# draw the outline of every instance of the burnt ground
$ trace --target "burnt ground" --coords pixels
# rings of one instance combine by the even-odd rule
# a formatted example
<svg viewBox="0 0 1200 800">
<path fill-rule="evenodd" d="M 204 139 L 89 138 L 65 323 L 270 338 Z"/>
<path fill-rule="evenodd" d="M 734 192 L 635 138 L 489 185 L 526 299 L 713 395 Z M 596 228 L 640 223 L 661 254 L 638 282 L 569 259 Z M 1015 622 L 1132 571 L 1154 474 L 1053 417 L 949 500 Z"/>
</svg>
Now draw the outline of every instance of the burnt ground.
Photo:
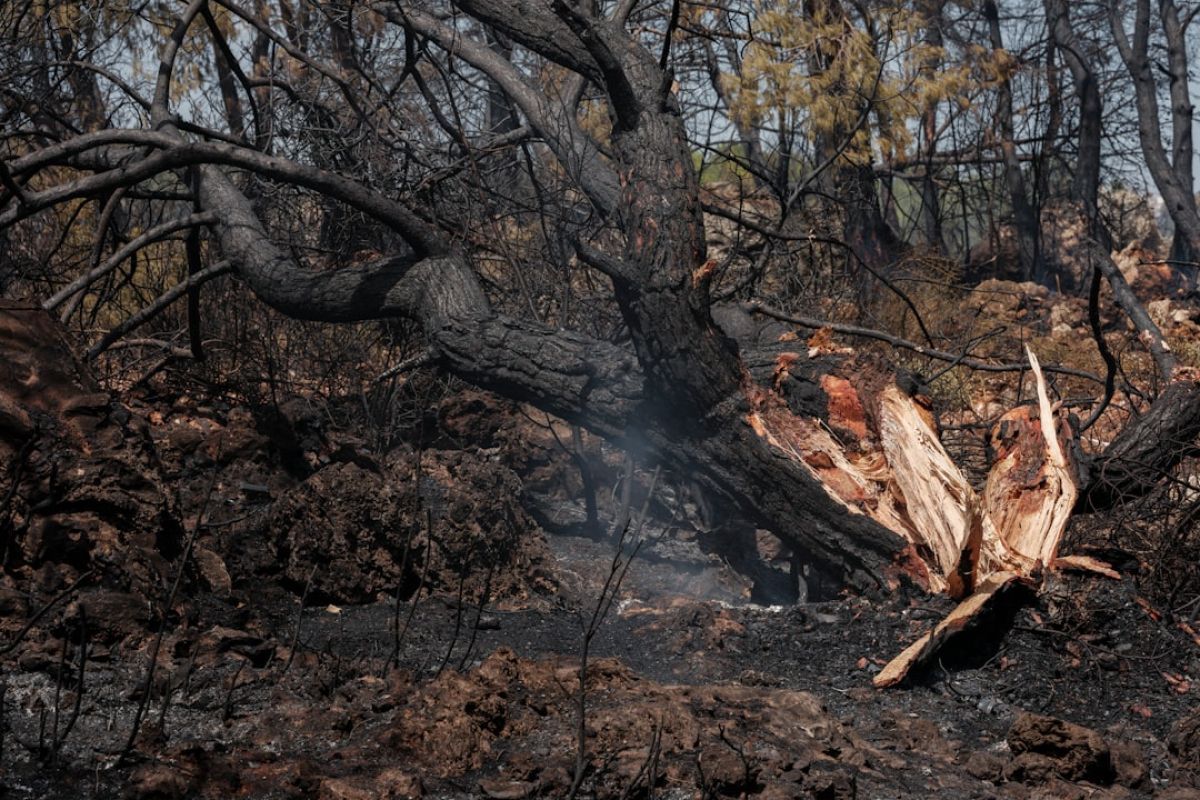
<svg viewBox="0 0 1200 800">
<path fill-rule="evenodd" d="M 180 393 L 113 400 L 76 368 L 40 313 L 10 312 L 0 367 L 3 571 L 0 575 L 0 787 L 5 798 L 507 798 L 571 796 L 576 773 L 583 632 L 604 590 L 617 549 L 608 516 L 627 476 L 619 455 L 510 404 L 468 389 L 446 394 L 387 447 L 375 447 L 332 411 L 295 398 L 266 410 Z M 879 691 L 870 682 L 881 666 L 950 611 L 949 601 L 900 595 L 869 599 L 836 595 L 812 575 L 795 605 L 755 606 L 750 597 L 786 596 L 788 554 L 767 536 L 734 531 L 678 478 L 635 472 L 628 507 L 648 514 L 630 527 L 625 554 L 644 538 L 589 645 L 584 699 L 585 753 L 578 798 L 1179 798 L 1200 796 L 1200 648 L 1194 603 L 1172 617 L 1138 592 L 1144 563 L 1109 552 L 1122 580 L 1062 574 L 987 621 L 903 687 Z M 729 566 L 740 554 L 719 543 L 739 538 L 762 558 Z M 583 496 L 591 486 L 601 517 L 590 526 Z"/>
<path fill-rule="evenodd" d="M 653 761 L 657 796 L 868 797 L 1196 797 L 1196 689 L 1180 685 L 1200 673 L 1200 645 L 1139 603 L 1131 581 L 1064 578 L 1036 603 L 1019 609 L 1007 630 L 988 630 L 905 688 L 877 691 L 869 683 L 878 666 L 948 610 L 948 603 L 847 600 L 765 608 L 668 594 L 663 587 L 672 571 L 695 581 L 697 565 L 639 558 L 620 589 L 620 598 L 592 641 L 588 701 L 590 764 L 583 796 L 643 796 Z M 79 716 L 59 753 L 37 753 L 56 690 L 56 638 L 49 636 L 5 664 L 5 779 L 8 797 L 479 797 L 564 796 L 573 770 L 580 623 L 597 599 L 614 545 L 564 536 L 552 542 L 557 569 L 575 576 L 575 585 L 528 602 L 459 607 L 449 593 L 402 605 L 398 667 L 385 668 L 395 644 L 395 603 L 299 607 L 298 598 L 280 591 L 239 593 L 230 603 L 195 600 L 165 640 L 154 694 L 134 754 L 118 769 L 105 769 L 126 739 L 140 696 L 148 642 L 89 656 Z M 1058 726 L 1029 746 L 1018 737 L 1027 712 L 1084 726 L 1090 733 Z M 60 690 L 59 706 L 72 707 L 71 675 Z"/>
</svg>

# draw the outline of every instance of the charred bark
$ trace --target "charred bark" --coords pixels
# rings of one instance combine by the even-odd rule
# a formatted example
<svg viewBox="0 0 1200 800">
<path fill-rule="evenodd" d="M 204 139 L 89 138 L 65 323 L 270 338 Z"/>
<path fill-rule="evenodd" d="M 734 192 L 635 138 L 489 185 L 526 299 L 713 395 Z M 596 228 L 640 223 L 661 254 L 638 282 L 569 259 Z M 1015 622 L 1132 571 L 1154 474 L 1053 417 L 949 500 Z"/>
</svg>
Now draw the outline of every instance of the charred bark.
<svg viewBox="0 0 1200 800">
<path fill-rule="evenodd" d="M 1088 467 L 1088 479 L 1077 503 L 1077 510 L 1084 512 L 1102 511 L 1143 496 L 1155 490 L 1182 460 L 1198 453 L 1197 438 L 1200 434 L 1200 384 L 1192 381 L 1181 381 L 1169 385 L 1148 410 L 1128 425 Z"/>
</svg>

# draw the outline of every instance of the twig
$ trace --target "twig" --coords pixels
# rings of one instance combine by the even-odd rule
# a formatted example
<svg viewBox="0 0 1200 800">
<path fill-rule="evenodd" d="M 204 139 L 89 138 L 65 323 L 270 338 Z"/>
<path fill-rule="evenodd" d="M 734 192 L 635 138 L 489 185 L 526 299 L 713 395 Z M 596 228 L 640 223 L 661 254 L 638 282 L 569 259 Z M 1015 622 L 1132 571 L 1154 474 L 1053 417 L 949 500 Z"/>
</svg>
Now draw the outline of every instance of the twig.
<svg viewBox="0 0 1200 800">
<path fill-rule="evenodd" d="M 1138 338 L 1149 351 L 1161 375 L 1166 381 L 1170 383 L 1176 362 L 1175 357 L 1166 343 L 1161 331 L 1122 274 L 1107 250 L 1093 241 L 1091 251 L 1094 255 L 1094 268 L 1102 272 L 1110 286 L 1114 300 L 1138 330 L 1140 334 Z"/>
<path fill-rule="evenodd" d="M 0 159 L 0 184 L 14 196 L 22 206 L 28 204 L 28 199 L 22 187 L 14 179 L 6 162 Z M 5 202 L 8 198 L 2 198 Z"/>
<path fill-rule="evenodd" d="M 190 291 L 211 280 L 235 270 L 231 261 L 225 260 L 212 265 L 190 276 L 185 280 L 177 284 L 123 322 L 113 328 L 87 351 L 86 358 L 91 361 L 104 352 L 116 340 L 157 316 L 175 301 Z"/>
<path fill-rule="evenodd" d="M 882 341 L 896 347 L 914 352 L 936 360 L 956 362 L 973 370 L 995 372 L 1022 372 L 1028 370 L 1028 364 L 1023 362 L 1005 363 L 996 364 L 929 347 L 878 330 L 813 318 L 789 314 L 760 302 L 754 301 L 742 305 L 747 311 L 760 313 L 778 320 L 813 329 L 829 328 L 837 333 Z M 1103 384 L 1104 380 L 1096 374 L 1083 370 L 1055 365 L 1042 364 L 1043 371 L 1081 378 Z"/>
<path fill-rule="evenodd" d="M 29 453 L 40 436 L 40 429 L 36 426 L 14 457 L 9 472 L 11 483 L 0 503 L 0 533 L 4 534 L 4 549 L 0 553 L 0 565 L 6 560 L 9 543 L 9 536 L 11 532 L 12 505 L 20 486 Z"/>
<path fill-rule="evenodd" d="M 404 360 L 380 374 L 371 381 L 373 385 L 378 384 L 392 377 L 432 363 L 436 358 L 436 352 L 431 349 L 427 349 L 405 360 Z"/>
<path fill-rule="evenodd" d="M 68 641 L 64 638 L 62 644 L 56 678 L 53 705 L 53 712 L 51 732 L 51 766 L 53 766 L 57 754 L 58 732 L 61 699 L 63 680 L 67 663 Z M 39 759 L 44 758 L 46 754 L 41 751 L 42 741 L 40 738 L 39 743 Z"/>
<path fill-rule="evenodd" d="M 152 645 L 142 689 L 142 694 L 130 733 L 125 745 L 112 766 L 120 766 L 132 751 L 151 696 L 158 655 L 167 629 L 167 621 L 182 581 L 184 573 L 198 534 L 201 529 L 218 476 L 218 472 L 215 467 L 195 522 L 188 536 L 175 577 L 163 605 L 159 629 Z M 216 462 L 220 462 L 220 452 L 218 452 Z"/>
<path fill-rule="evenodd" d="M 482 591 L 474 623 L 466 650 L 459 662 L 458 667 L 459 672 L 464 669 L 476 643 L 484 610 L 490 597 L 490 593 L 496 567 L 496 561 L 500 556 L 494 555 L 488 567 L 488 571 Z"/>
<path fill-rule="evenodd" d="M 298 645 L 305 603 L 319 564 L 314 564 L 310 572 L 301 596 L 288 657 L 281 674 L 286 675 L 292 665 Z"/>
<path fill-rule="evenodd" d="M 1118 364 L 1103 335 L 1099 311 L 1099 300 L 1102 272 L 1098 266 L 1093 266 L 1093 271 L 1089 297 L 1088 315 L 1092 334 L 1106 367 L 1106 371 L 1103 398 L 1080 427 L 1079 433 L 1086 431 L 1097 421 L 1107 408 L 1113 398 L 1115 390 L 1115 380 L 1118 369 Z"/>
<path fill-rule="evenodd" d="M 462 625 L 463 615 L 463 601 L 466 575 L 469 568 L 466 558 L 460 567 L 458 587 L 456 598 L 456 608 L 454 628 L 449 646 L 434 676 L 440 676 L 447 665 L 456 646 Z"/>
<path fill-rule="evenodd" d="M 420 597 L 425 588 L 431 561 L 433 540 L 432 529 L 432 510 L 427 508 L 425 512 L 426 522 L 426 537 L 427 537 L 425 558 L 422 568 L 422 573 L 416 590 L 413 595 L 403 629 L 397 634 L 395 643 L 396 647 L 395 656 L 396 663 L 399 664 L 399 646 L 411 625 L 417 609 Z"/>
<path fill-rule="evenodd" d="M 8 727 L 6 711 L 7 679 L 0 679 L 0 765 L 3 765 L 3 760 L 5 745 L 5 741 Z"/>
<path fill-rule="evenodd" d="M 646 759 L 642 763 L 638 771 L 622 793 L 620 800 L 629 800 L 645 775 L 646 781 L 646 800 L 653 800 L 654 790 L 657 780 L 657 765 L 661 747 L 661 738 L 663 727 L 663 718 L 660 714 L 652 731 Z"/>
<path fill-rule="evenodd" d="M 618 539 L 609 572 L 602 587 L 590 620 L 583 630 L 577 699 L 577 746 L 574 779 L 566 800 L 574 800 L 581 788 L 586 768 L 587 754 L 586 746 L 587 738 L 586 728 L 587 708 L 587 670 L 591 644 L 621 587 L 630 566 L 641 547 L 641 541 L 637 542 L 627 559 L 623 559 L 625 543 L 629 528 L 629 521 L 627 516 Z"/>
<path fill-rule="evenodd" d="M 720 740 L 734 752 L 739 758 L 743 766 L 743 785 L 748 787 L 751 783 L 751 767 L 749 759 L 745 754 L 744 745 L 738 745 L 728 738 L 724 725 L 718 727 Z"/>
<path fill-rule="evenodd" d="M 380 678 L 386 677 L 388 671 L 393 663 L 398 665 L 402 639 L 408 628 L 408 623 L 412 618 L 412 611 L 415 610 L 416 596 L 420 594 L 428 564 L 428 552 L 422 568 L 422 576 L 415 592 L 412 608 L 402 631 L 400 617 L 401 601 L 400 597 L 408 567 L 415 527 L 410 529 L 406 535 L 399 578 L 397 583 L 393 627 L 393 645 L 391 653 L 385 661 L 381 671 Z M 421 493 L 422 459 L 423 450 L 418 450 L 416 454 L 413 484 L 415 513 L 419 514 L 423 504 Z M 431 542 L 432 536 L 431 526 L 432 522 L 430 516 L 426 542 Z"/>
<path fill-rule="evenodd" d="M 999 335 L 1007 330 L 1006 326 L 999 326 L 983 334 L 971 338 L 962 349 L 960 356 L 924 381 L 928 385 L 932 385 L 939 378 L 948 373 L 962 363 L 963 360 L 969 357 L 970 351 L 983 342 L 989 339 Z"/>
<path fill-rule="evenodd" d="M 71 716 L 68 720 L 60 737 L 57 733 L 57 719 L 55 725 L 56 734 L 52 747 L 52 764 L 56 762 L 58 754 L 65 744 L 68 737 L 79 718 L 85 686 L 85 673 L 88 654 L 87 621 L 86 610 L 81 606 L 79 610 L 80 614 L 79 661 L 79 667 L 76 684 L 76 692 Z M 56 714 L 57 712 L 57 698 L 56 700 Z"/>
<path fill-rule="evenodd" d="M 61 591 L 37 612 L 33 615 L 16 635 L 13 641 L 0 651 L 0 656 L 6 655 L 14 649 L 33 626 L 52 608 L 62 600 L 73 592 L 88 578 L 94 574 L 95 568 L 86 571 L 69 586 Z"/>
<path fill-rule="evenodd" d="M 233 696 L 241 674 L 248 662 L 247 660 L 242 660 L 237 670 L 233 676 L 223 705 L 222 721 L 227 722 L 233 717 Z"/>
</svg>

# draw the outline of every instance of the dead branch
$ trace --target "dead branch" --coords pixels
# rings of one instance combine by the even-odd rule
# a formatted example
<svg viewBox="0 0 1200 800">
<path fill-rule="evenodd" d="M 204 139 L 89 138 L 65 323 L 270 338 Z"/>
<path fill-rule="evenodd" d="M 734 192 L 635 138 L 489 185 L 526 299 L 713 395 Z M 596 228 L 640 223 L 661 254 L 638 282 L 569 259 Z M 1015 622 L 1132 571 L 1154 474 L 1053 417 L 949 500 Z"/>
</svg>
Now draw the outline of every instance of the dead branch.
<svg viewBox="0 0 1200 800">
<path fill-rule="evenodd" d="M 190 276 L 161 295 L 151 303 L 133 315 L 124 322 L 113 328 L 88 350 L 87 357 L 91 361 L 104 352 L 114 342 L 126 333 L 139 327 L 155 317 L 185 294 L 214 279 L 233 271 L 233 265 L 227 261 L 220 261 Z"/>
<path fill-rule="evenodd" d="M 814 330 L 828 328 L 836 333 L 881 341 L 901 349 L 907 350 L 932 359 L 956 363 L 974 370 L 989 372 L 1023 372 L 1029 369 L 1028 363 L 1015 362 L 998 364 L 925 346 L 882 331 L 858 326 L 790 314 L 758 301 L 743 303 L 742 308 L 751 313 L 759 313 L 778 320 Z M 1042 369 L 1047 372 L 1086 379 L 1102 385 L 1105 380 L 1092 372 L 1057 365 L 1043 365 Z"/>
<path fill-rule="evenodd" d="M 1095 406 L 1087 419 L 1080 427 L 1080 433 L 1086 431 L 1097 421 L 1107 408 L 1113 397 L 1115 390 L 1115 379 L 1119 366 L 1103 335 L 1099 311 L 1099 300 L 1102 272 L 1099 266 L 1094 266 L 1089 293 L 1088 318 L 1094 341 L 1104 361 L 1106 369 L 1104 388 L 1104 394 L 1100 402 Z"/>
<path fill-rule="evenodd" d="M 178 231 L 209 223 L 216 219 L 216 214 L 208 212 L 202 212 L 166 222 L 148 229 L 109 256 L 106 260 L 72 282 L 44 302 L 42 307 L 49 311 L 53 311 L 75 295 L 114 270 L 118 265 L 132 254 L 149 244 Z"/>
<path fill-rule="evenodd" d="M 1165 340 L 1161 331 L 1128 283 L 1108 252 L 1098 244 L 1093 244 L 1091 249 L 1095 252 L 1094 265 L 1104 276 L 1111 288 L 1115 302 L 1123 310 L 1139 332 L 1139 339 L 1151 354 L 1163 379 L 1169 382 L 1172 378 L 1176 364 L 1176 360 Z"/>
</svg>

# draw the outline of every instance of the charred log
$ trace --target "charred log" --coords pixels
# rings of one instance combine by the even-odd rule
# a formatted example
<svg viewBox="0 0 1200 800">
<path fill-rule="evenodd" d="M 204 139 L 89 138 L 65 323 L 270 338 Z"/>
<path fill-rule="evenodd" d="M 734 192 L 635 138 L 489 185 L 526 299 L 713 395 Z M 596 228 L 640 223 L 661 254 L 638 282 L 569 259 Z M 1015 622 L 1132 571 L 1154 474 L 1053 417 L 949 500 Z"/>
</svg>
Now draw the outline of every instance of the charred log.
<svg viewBox="0 0 1200 800">
<path fill-rule="evenodd" d="M 1079 497 L 1076 507 L 1081 513 L 1102 511 L 1146 495 L 1155 490 L 1184 459 L 1199 452 L 1197 440 L 1200 435 L 1200 383 L 1192 381 L 1180 381 L 1170 384 L 1144 414 L 1133 420 L 1102 452 L 1087 465 L 1089 477 Z"/>
</svg>

